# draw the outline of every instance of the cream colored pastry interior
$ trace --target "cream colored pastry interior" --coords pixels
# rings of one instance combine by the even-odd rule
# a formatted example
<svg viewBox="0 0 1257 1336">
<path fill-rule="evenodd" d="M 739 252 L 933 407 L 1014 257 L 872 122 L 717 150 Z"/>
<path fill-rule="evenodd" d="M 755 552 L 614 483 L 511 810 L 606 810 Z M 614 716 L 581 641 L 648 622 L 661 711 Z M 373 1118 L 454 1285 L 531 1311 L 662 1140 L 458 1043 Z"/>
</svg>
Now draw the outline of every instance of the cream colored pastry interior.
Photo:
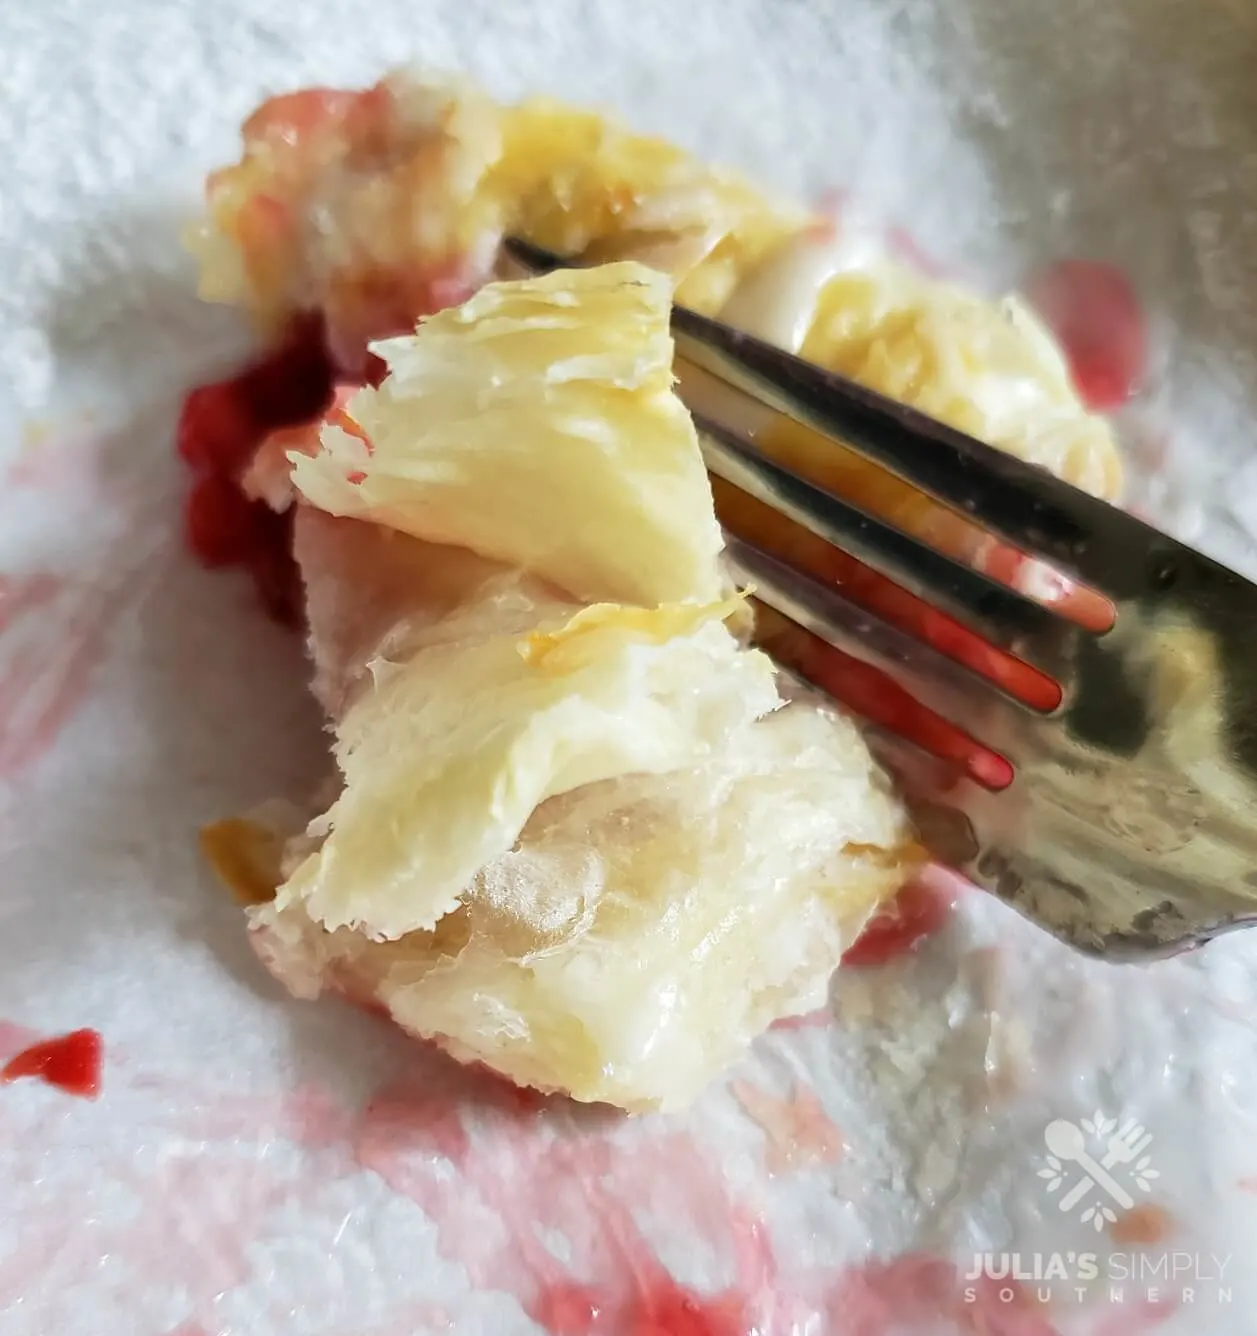
<svg viewBox="0 0 1257 1336">
<path fill-rule="evenodd" d="M 288 872 L 273 900 L 249 911 L 256 945 L 266 964 L 300 996 L 331 987 L 384 1006 L 403 1027 L 528 1084 L 634 1108 L 683 1106 L 774 1019 L 820 1005 L 839 954 L 913 866 L 915 851 L 903 810 L 851 724 L 821 703 L 782 703 L 772 664 L 725 625 L 741 604 L 719 573 L 720 538 L 692 424 L 670 390 L 669 280 L 628 262 L 486 288 L 470 303 L 432 318 L 414 336 L 377 346 L 392 372 L 379 391 L 363 390 L 347 409 L 373 447 L 325 427 L 323 453 L 292 458 L 301 505 L 296 548 L 307 579 L 317 683 L 333 719 L 342 791 L 287 850 Z"/>
</svg>

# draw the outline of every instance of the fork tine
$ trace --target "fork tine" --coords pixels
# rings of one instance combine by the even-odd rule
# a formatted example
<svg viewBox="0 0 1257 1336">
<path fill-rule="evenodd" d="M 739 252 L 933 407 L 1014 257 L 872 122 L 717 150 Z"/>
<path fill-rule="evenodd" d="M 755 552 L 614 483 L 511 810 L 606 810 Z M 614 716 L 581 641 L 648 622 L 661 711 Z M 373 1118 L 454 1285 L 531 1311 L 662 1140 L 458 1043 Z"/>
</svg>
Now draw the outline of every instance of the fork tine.
<svg viewBox="0 0 1257 1336">
<path fill-rule="evenodd" d="M 674 307 L 672 324 L 677 351 L 683 357 L 796 421 L 844 442 L 858 452 L 1027 553 L 1044 558 L 1066 574 L 1080 578 L 1114 598 L 1132 597 L 1147 589 L 1151 558 L 1201 560 L 1195 553 L 1132 516 L 1039 468 L 949 427 L 917 411 L 756 338 L 683 307 Z"/>
<path fill-rule="evenodd" d="M 1061 647 L 1074 629 L 1051 610 L 934 549 L 852 503 L 835 496 L 759 452 L 734 429 L 705 416 L 695 414 L 705 461 L 712 471 L 827 542 L 844 551 L 970 627 L 992 645 L 1015 652 L 1020 658 L 1051 673 L 1061 671 Z"/>
<path fill-rule="evenodd" d="M 726 553 L 737 577 L 750 584 L 757 598 L 784 618 L 838 650 L 881 671 L 903 687 L 918 704 L 937 715 L 969 740 L 974 751 L 985 751 L 990 760 L 968 768 L 972 777 L 992 788 L 1007 782 L 1007 764 L 999 755 L 1002 739 L 1012 739 L 1037 712 L 959 663 L 757 547 L 733 536 L 726 536 Z M 770 651 L 777 657 L 778 645 L 768 644 Z M 962 758 L 954 753 L 944 759 L 956 761 Z"/>
</svg>

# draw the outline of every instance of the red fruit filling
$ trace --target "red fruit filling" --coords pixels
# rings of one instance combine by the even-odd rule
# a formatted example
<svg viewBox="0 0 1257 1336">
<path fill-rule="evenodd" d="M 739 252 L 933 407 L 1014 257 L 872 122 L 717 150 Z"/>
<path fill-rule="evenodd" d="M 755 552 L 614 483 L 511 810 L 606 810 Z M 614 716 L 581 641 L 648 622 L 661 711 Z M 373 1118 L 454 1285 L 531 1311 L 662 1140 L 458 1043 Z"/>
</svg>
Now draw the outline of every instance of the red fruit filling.
<svg viewBox="0 0 1257 1336">
<path fill-rule="evenodd" d="M 299 577 L 291 553 L 291 518 L 243 495 L 238 478 L 267 434 L 276 429 L 308 422 L 321 417 L 333 401 L 333 367 L 325 349 L 322 321 L 314 317 L 295 321 L 281 345 L 234 377 L 194 388 L 185 399 L 177 429 L 177 451 L 195 474 L 185 510 L 185 535 L 191 551 L 208 566 L 240 566 L 250 570 L 266 610 L 281 623 L 294 624 L 301 618 Z"/>
</svg>

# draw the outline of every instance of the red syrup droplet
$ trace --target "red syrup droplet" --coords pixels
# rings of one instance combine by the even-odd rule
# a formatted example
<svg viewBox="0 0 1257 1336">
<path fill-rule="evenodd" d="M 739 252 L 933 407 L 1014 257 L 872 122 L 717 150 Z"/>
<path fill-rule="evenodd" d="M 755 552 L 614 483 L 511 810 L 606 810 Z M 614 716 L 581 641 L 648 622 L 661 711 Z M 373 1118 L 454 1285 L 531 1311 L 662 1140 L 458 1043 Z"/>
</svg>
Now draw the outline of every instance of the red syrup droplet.
<svg viewBox="0 0 1257 1336">
<path fill-rule="evenodd" d="M 0 1071 L 0 1081 L 9 1082 L 26 1078 L 38 1079 L 64 1092 L 93 1100 L 99 1095 L 103 1052 L 102 1036 L 93 1029 L 81 1029 L 65 1035 L 36 1042 L 17 1053 Z"/>
</svg>

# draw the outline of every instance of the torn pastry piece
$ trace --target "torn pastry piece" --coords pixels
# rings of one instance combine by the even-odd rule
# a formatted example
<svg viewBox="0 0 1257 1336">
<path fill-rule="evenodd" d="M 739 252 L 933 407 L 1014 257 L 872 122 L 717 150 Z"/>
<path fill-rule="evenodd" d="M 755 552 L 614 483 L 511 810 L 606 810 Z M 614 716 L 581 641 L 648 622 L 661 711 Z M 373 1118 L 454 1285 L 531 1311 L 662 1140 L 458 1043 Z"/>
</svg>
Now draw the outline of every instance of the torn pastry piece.
<svg viewBox="0 0 1257 1336">
<path fill-rule="evenodd" d="M 500 237 L 513 231 L 565 253 L 586 253 L 592 259 L 638 258 L 674 275 L 681 301 L 708 310 L 719 308 L 744 270 L 810 218 L 805 211 L 768 201 L 734 173 L 714 170 L 662 140 L 633 133 L 593 113 L 539 97 L 514 106 L 500 105 L 464 78 L 402 70 L 364 91 L 308 89 L 270 99 L 243 124 L 241 160 L 212 174 L 206 186 L 208 216 L 186 239 L 201 263 L 203 297 L 250 307 L 268 329 L 281 328 L 296 311 L 321 311 L 341 362 L 356 366 L 368 339 L 411 329 L 416 316 L 460 301 L 492 276 Z"/>
<path fill-rule="evenodd" d="M 796 233 L 748 276 L 721 313 L 722 319 L 1049 471 L 1096 495 L 1114 500 L 1121 491 L 1121 467 L 1110 423 L 1086 408 L 1070 378 L 1067 361 L 1050 333 L 1022 298 L 1011 293 L 992 300 L 893 257 L 850 218 L 844 224 Z M 778 450 L 794 459 L 818 459 L 816 444 L 778 428 Z"/>
<path fill-rule="evenodd" d="M 431 927 L 382 942 L 344 927 L 329 931 L 301 900 L 251 910 L 252 943 L 267 967 L 299 998 L 336 990 L 365 1005 L 381 1006 L 405 1030 L 438 1043 L 458 1059 L 482 1061 L 515 1082 L 636 1110 L 685 1107 L 773 1021 L 824 1006 L 831 973 L 876 906 L 898 888 L 915 860 L 900 805 L 871 761 L 854 725 L 821 705 L 789 703 L 739 732 L 707 762 L 664 773 L 628 775 L 571 790 L 538 806 L 513 847 L 480 868 L 455 909 Z"/>
<path fill-rule="evenodd" d="M 719 620 L 727 605 L 666 605 L 653 609 L 598 604 L 574 613 L 544 602 L 530 610 L 536 620 L 526 635 L 492 626 L 408 650 L 403 659 L 374 659 L 370 685 L 337 725 L 335 753 L 345 789 L 315 828 L 326 835 L 318 852 L 299 867 L 278 892 L 278 907 L 300 902 L 326 927 L 351 926 L 375 937 L 391 938 L 432 925 L 457 907 L 469 881 L 487 862 L 512 847 L 531 812 L 550 796 L 618 775 L 667 771 L 716 753 L 745 726 L 778 704 L 771 665 L 759 652 L 743 650 Z"/>
<path fill-rule="evenodd" d="M 402 70 L 364 91 L 310 89 L 270 99 L 244 123 L 242 158 L 207 181 L 207 216 L 188 239 L 200 262 L 202 295 L 247 307 L 271 330 L 309 312 L 321 313 L 342 363 L 358 370 L 366 340 L 412 329 L 416 317 L 463 300 L 494 274 L 500 239 L 510 233 L 588 263 L 632 258 L 672 275 L 678 302 L 723 319 L 921 409 L 1110 500 L 1118 495 L 1122 471 L 1112 431 L 1103 417 L 1086 412 L 1055 341 L 1027 305 L 1014 295 L 990 300 L 897 260 L 850 210 L 837 220 L 768 197 L 732 172 L 711 168 L 663 140 L 634 133 L 603 117 L 547 98 L 502 105 L 465 79 Z M 771 447 L 819 472 L 840 470 L 842 486 L 869 492 L 891 513 L 916 503 L 851 455 L 840 465 L 816 438 L 787 429 Z"/>
<path fill-rule="evenodd" d="M 768 200 L 734 176 L 707 168 L 676 148 L 551 101 L 504 107 L 464 82 L 401 73 L 362 93 L 315 89 L 271 101 L 246 123 L 244 157 L 209 180 L 209 216 L 194 236 L 205 296 L 246 306 L 271 331 L 312 312 L 321 318 L 341 370 L 362 378 L 366 341 L 410 330 L 416 316 L 458 305 L 496 273 L 498 241 L 508 232 L 589 261 L 637 260 L 672 276 L 678 300 L 787 346 L 1109 497 L 1121 480 L 1110 427 L 1084 409 L 1053 340 L 1017 300 L 990 301 L 895 262 L 864 230 Z M 292 531 L 304 578 L 317 692 L 334 724 L 365 717 L 367 746 L 388 717 L 368 703 L 397 674 L 464 638 L 481 653 L 513 636 L 526 654 L 591 604 L 610 604 L 606 668 L 624 686 L 628 664 L 693 662 L 695 635 L 718 657 L 729 651 L 718 616 L 649 644 L 623 642 L 634 620 L 664 605 L 723 605 L 716 520 L 859 592 L 851 561 L 720 486 L 714 516 L 686 420 L 669 397 L 650 285 L 639 270 L 635 291 L 584 290 L 585 279 L 556 279 L 554 288 L 488 289 L 479 304 L 381 348 L 393 371 L 377 393 L 337 399 L 334 431 L 269 440 L 242 475 L 249 493 L 281 509 L 303 495 Z M 578 980 L 591 950 L 616 997 L 632 957 L 611 955 L 605 922 L 630 924 L 614 905 L 655 903 L 651 854 L 611 839 L 643 817 L 700 890 L 662 920 L 701 926 L 727 885 L 741 888 L 729 929 L 821 914 L 811 938 L 829 963 L 874 903 L 903 880 L 917 853 L 900 810 L 848 723 L 806 702 L 690 733 L 694 756 L 652 773 L 592 778 L 565 792 L 547 763 L 516 841 L 478 868 L 453 909 L 425 928 L 454 874 L 405 929 L 396 907 L 405 842 L 393 841 L 384 922 L 373 922 L 372 898 L 317 863 L 330 829 L 326 818 L 282 847 L 252 842 L 280 896 L 254 913 L 255 942 L 273 970 L 303 996 L 334 988 L 388 1009 L 408 1028 L 533 1084 L 640 1107 L 680 1102 L 767 1020 L 819 1001 L 826 970 L 795 938 L 735 990 L 718 971 L 718 950 L 674 951 L 676 988 L 643 995 L 643 1016 L 684 1016 L 706 986 L 728 1015 L 705 1032 L 665 1027 L 648 1043 L 671 1063 L 699 1035 L 697 1067 L 668 1077 L 600 1030 L 585 992 L 516 991 L 544 945 L 564 981 Z M 952 551 L 973 555 L 963 518 L 930 506 L 831 443 L 788 427 L 760 435 L 765 449 Z M 593 865 L 578 909 L 554 901 L 538 938 L 531 893 L 491 896 L 487 871 L 533 849 L 542 821 L 555 840 L 571 821 L 563 867 Z M 806 830 L 786 881 L 756 879 L 775 865 L 759 845 L 775 828 Z M 424 989 L 422 1013 L 403 1004 L 399 980 L 419 972 L 457 1012 L 450 1022 Z M 753 794 L 769 817 L 726 830 L 718 820 L 735 793 Z M 484 968 L 501 984 L 482 997 L 496 1021 L 462 1007 Z M 634 708 L 674 709 L 645 677 L 632 682 Z M 806 767 L 785 724 L 797 715 L 814 743 Z M 325 806 L 353 814 L 348 787 Z M 519 809 L 493 829 L 499 843 L 518 821 Z M 607 792 L 596 823 L 583 797 Z M 752 692 L 726 702 L 753 716 Z M 415 691 L 440 691 L 415 667 Z M 568 371 L 540 386 L 552 361 Z"/>
<path fill-rule="evenodd" d="M 331 513 L 364 518 L 425 539 L 462 546 L 562 583 L 577 598 L 650 604 L 688 599 L 711 602 L 721 591 L 717 559 L 722 543 L 692 420 L 672 391 L 671 285 L 663 274 L 620 262 L 577 284 L 563 272 L 523 283 L 490 285 L 463 305 L 426 320 L 420 338 L 401 338 L 374 345 L 391 373 L 380 389 L 360 391 L 349 407 L 355 431 L 324 427 L 322 453 L 293 455 L 293 481 L 306 500 Z"/>
<path fill-rule="evenodd" d="M 917 865 L 918 851 L 903 809 L 851 723 L 814 699 L 783 703 L 774 666 L 730 629 L 743 603 L 720 574 L 720 538 L 692 424 L 670 391 L 669 280 L 639 264 L 623 263 L 497 286 L 378 349 L 391 370 L 381 387 L 350 399 L 314 454 L 292 451 L 296 551 L 305 579 L 317 687 L 333 728 L 340 788 L 331 805 L 281 847 L 253 841 L 270 868 L 249 867 L 235 826 L 219 827 L 206 846 L 255 902 L 259 880 L 276 882 L 274 898 L 249 910 L 253 942 L 266 966 L 299 997 L 335 990 L 387 1011 L 402 1027 L 523 1083 L 634 1109 L 683 1107 L 772 1020 L 819 1006 L 843 949 Z"/>
</svg>

